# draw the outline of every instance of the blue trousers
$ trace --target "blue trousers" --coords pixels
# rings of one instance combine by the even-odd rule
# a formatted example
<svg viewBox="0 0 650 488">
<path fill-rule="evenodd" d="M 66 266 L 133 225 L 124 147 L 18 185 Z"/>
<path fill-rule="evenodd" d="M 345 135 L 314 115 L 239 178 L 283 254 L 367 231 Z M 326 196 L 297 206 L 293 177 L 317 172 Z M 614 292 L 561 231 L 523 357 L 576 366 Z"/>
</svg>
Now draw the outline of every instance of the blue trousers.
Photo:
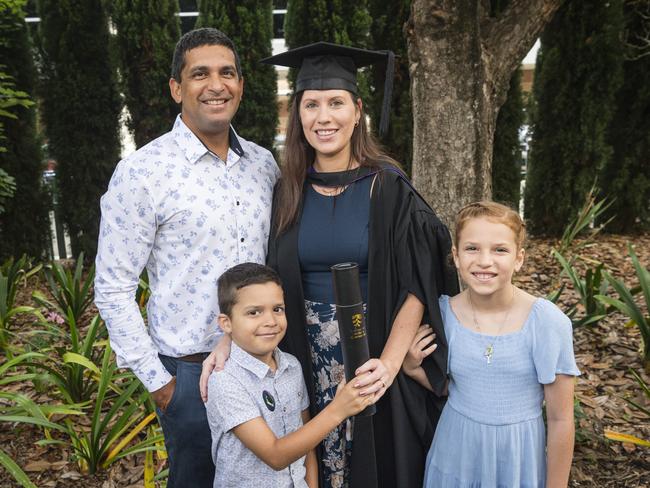
<svg viewBox="0 0 650 488">
<path fill-rule="evenodd" d="M 215 467 L 211 455 L 211 434 L 204 404 L 200 396 L 199 385 L 202 364 L 187 362 L 174 358 L 160 355 L 161 361 L 170 374 L 176 376 L 176 384 L 174 393 L 164 413 L 156 409 L 164 435 L 169 465 L 168 488 L 213 488 Z"/>
</svg>

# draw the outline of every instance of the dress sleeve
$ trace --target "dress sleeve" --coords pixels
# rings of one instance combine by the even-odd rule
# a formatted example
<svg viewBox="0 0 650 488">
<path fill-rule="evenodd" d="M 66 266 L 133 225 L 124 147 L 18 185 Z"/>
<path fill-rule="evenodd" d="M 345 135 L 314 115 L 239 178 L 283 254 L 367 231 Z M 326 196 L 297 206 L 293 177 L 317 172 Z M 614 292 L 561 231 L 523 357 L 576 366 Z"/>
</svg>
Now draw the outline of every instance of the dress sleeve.
<svg viewBox="0 0 650 488">
<path fill-rule="evenodd" d="M 581 374 L 576 364 L 573 347 L 573 331 L 570 319 L 553 304 L 544 300 L 535 305 L 539 308 L 535 312 L 533 327 L 533 358 L 539 383 L 544 384 L 554 383 L 557 374 L 576 376 Z"/>
</svg>

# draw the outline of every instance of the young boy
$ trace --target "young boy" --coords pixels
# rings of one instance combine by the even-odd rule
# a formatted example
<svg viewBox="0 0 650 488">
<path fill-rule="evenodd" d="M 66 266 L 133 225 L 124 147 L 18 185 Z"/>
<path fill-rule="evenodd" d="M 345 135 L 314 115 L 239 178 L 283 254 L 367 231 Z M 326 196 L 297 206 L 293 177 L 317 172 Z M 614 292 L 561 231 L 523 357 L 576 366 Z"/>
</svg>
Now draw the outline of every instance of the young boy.
<svg viewBox="0 0 650 488">
<path fill-rule="evenodd" d="M 214 487 L 303 487 L 316 488 L 318 484 L 317 462 L 314 448 L 332 430 L 348 417 L 356 414 L 372 403 L 373 395 L 361 396 L 353 381 L 339 388 L 333 401 L 311 421 L 308 414 L 309 400 L 300 365 L 296 358 L 279 350 L 277 346 L 285 333 L 287 325 L 284 309 L 284 299 L 279 276 L 269 267 L 252 263 L 244 263 L 228 269 L 218 280 L 219 324 L 223 331 L 231 336 L 232 342 L 230 357 L 222 371 L 212 373 L 208 386 L 207 415 L 212 435 L 212 456 L 216 467 Z"/>
</svg>

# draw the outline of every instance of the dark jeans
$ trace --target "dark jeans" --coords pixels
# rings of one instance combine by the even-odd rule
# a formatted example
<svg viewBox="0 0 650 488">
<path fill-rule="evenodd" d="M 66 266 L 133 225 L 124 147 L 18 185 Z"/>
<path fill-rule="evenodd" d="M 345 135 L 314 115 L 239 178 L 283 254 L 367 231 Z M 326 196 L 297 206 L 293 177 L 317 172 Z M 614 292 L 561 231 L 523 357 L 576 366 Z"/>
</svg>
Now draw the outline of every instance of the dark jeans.
<svg viewBox="0 0 650 488">
<path fill-rule="evenodd" d="M 170 374 L 176 376 L 176 384 L 174 393 L 164 414 L 157 408 L 157 412 L 164 435 L 169 464 L 168 488 L 213 488 L 215 467 L 211 455 L 211 435 L 204 404 L 200 397 L 199 382 L 202 367 L 202 363 L 192 363 L 169 357 L 160 355 L 161 361 Z"/>
</svg>

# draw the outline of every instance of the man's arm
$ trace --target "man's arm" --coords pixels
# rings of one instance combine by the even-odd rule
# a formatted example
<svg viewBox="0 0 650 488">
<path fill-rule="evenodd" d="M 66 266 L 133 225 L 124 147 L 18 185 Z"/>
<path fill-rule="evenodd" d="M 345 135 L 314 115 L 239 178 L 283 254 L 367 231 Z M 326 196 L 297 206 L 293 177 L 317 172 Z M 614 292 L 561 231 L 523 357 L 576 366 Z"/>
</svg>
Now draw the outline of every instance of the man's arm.
<svg viewBox="0 0 650 488">
<path fill-rule="evenodd" d="M 156 219 L 154 206 L 143 176 L 138 173 L 137 169 L 125 162 L 121 162 L 116 169 L 107 192 L 101 199 L 101 222 L 96 262 L 95 303 L 107 326 L 111 344 L 116 354 L 119 367 L 129 367 L 151 393 L 162 389 L 163 396 L 158 398 L 157 403 L 162 408 L 166 407 L 165 399 L 169 400 L 173 391 L 172 377 L 163 366 L 145 325 L 135 299 L 140 275 L 150 257 L 156 233 Z"/>
</svg>

